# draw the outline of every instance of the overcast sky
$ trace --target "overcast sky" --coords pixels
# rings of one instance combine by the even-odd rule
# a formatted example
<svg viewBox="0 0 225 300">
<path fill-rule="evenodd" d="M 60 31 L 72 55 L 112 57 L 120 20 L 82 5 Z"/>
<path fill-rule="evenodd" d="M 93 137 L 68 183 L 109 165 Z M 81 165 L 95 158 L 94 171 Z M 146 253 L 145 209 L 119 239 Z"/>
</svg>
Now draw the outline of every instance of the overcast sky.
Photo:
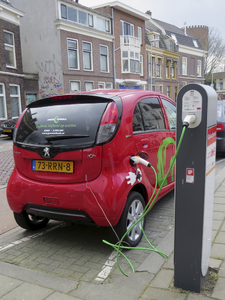
<svg viewBox="0 0 225 300">
<path fill-rule="evenodd" d="M 149 9 L 152 13 L 152 17 L 159 20 L 175 25 L 180 28 L 184 26 L 185 21 L 187 26 L 198 25 L 205 25 L 209 27 L 217 28 L 225 43 L 225 24 L 224 20 L 225 8 L 225 1 L 223 0 L 216 1 L 210 0 L 135 0 L 120 0 L 120 2 L 130 6 L 144 13 Z M 90 7 L 101 4 L 114 1 L 100 0 L 79 0 L 80 4 Z"/>
</svg>

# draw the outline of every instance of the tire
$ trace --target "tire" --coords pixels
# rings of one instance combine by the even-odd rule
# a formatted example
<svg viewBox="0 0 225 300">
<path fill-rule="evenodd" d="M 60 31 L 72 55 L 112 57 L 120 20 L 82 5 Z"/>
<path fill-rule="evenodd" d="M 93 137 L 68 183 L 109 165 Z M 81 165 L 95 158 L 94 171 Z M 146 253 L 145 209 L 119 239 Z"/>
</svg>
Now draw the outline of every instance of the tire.
<svg viewBox="0 0 225 300">
<path fill-rule="evenodd" d="M 137 192 L 130 192 L 127 199 L 123 212 L 119 221 L 115 227 L 114 228 L 120 240 L 127 231 L 136 221 L 140 219 L 143 213 L 145 206 L 145 202 L 141 194 Z M 136 247 L 139 243 L 143 235 L 141 224 L 141 222 L 139 222 L 132 230 L 128 232 L 128 233 L 123 240 L 126 243 L 121 243 L 125 246 L 127 246 Z M 111 238 L 115 243 L 119 241 L 116 237 L 115 233 L 114 233 L 111 228 L 110 232 Z M 143 224 L 143 229 L 145 226 L 145 217 L 142 222 Z"/>
<path fill-rule="evenodd" d="M 18 213 L 14 212 L 14 216 L 15 220 L 19 226 L 27 230 L 32 230 L 32 231 L 41 229 L 45 227 L 48 224 L 49 220 L 49 219 L 29 214 L 25 211 Z"/>
</svg>

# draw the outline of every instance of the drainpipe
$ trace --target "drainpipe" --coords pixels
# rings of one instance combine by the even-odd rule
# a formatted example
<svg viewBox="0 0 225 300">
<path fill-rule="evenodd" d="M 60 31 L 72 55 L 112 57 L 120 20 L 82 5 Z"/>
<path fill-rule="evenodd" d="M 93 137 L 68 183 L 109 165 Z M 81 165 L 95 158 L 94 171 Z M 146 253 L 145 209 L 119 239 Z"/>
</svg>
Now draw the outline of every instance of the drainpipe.
<svg viewBox="0 0 225 300">
<path fill-rule="evenodd" d="M 114 86 L 114 90 L 116 87 L 116 75 L 115 60 L 115 40 L 113 37 L 113 74 Z M 113 6 L 112 9 L 112 33 L 114 36 L 114 21 Z"/>
</svg>

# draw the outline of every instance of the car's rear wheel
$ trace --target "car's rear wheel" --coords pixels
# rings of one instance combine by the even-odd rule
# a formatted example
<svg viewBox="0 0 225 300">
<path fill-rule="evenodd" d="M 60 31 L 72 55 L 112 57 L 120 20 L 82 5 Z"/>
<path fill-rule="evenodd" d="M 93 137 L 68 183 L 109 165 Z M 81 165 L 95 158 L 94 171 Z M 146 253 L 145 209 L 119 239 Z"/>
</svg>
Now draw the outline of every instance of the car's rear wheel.
<svg viewBox="0 0 225 300">
<path fill-rule="evenodd" d="M 145 206 L 145 202 L 141 194 L 137 192 L 130 192 L 127 199 L 123 212 L 119 221 L 115 227 L 114 228 L 120 240 L 123 236 L 132 226 L 134 224 L 142 217 L 144 210 Z M 143 235 L 142 226 L 141 227 L 141 222 L 140 222 L 134 226 L 128 233 L 123 240 L 124 241 L 129 245 L 132 247 L 136 247 L 139 243 Z M 111 229 L 111 236 L 113 240 L 113 242 L 118 242 L 118 240 L 114 232 Z M 144 217 L 142 223 L 143 225 L 143 229 L 145 225 L 145 218 Z"/>
<path fill-rule="evenodd" d="M 14 216 L 15 220 L 19 226 L 25 229 L 30 230 L 36 230 L 44 228 L 48 223 L 49 221 L 49 219 L 41 217 L 36 216 L 31 214 L 29 214 L 25 211 L 18 213 L 14 212 Z"/>
</svg>

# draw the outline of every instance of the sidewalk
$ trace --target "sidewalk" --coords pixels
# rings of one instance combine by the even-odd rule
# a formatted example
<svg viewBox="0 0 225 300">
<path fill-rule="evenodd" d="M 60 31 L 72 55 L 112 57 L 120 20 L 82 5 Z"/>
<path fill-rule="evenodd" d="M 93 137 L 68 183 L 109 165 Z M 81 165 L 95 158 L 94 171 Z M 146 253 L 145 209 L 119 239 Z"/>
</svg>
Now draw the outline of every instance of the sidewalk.
<svg viewBox="0 0 225 300">
<path fill-rule="evenodd" d="M 173 229 L 166 235 L 156 248 L 166 253 L 169 257 L 167 261 L 156 253 L 151 253 L 142 263 L 134 273 L 128 277 L 119 277 L 111 283 L 107 280 L 103 283 L 84 282 L 80 282 L 43 273 L 12 264 L 0 262 L 0 299 L 9 300 L 17 299 L 32 300 L 79 300 L 112 300 L 117 299 L 128 300 L 142 300 L 146 299 L 151 300 L 199 300 L 216 299 L 225 300 L 225 202 L 225 167 L 217 175 L 215 179 L 214 207 L 213 226 L 213 240 L 211 252 L 210 267 L 218 271 L 219 278 L 212 292 L 211 296 L 204 296 L 200 294 L 190 293 L 173 288 L 173 278 L 174 274 L 173 263 Z"/>
</svg>

